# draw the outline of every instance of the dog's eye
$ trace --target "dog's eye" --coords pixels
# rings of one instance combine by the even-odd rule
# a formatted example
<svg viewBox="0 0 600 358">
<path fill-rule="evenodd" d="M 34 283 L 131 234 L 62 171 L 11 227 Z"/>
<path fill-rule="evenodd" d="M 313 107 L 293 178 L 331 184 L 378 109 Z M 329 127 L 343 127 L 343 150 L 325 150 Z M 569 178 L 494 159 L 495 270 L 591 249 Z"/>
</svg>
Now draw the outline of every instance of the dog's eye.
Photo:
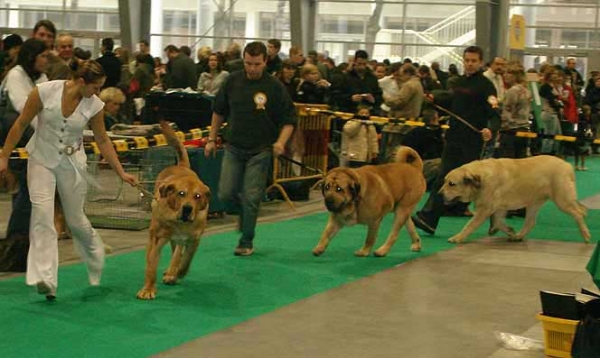
<svg viewBox="0 0 600 358">
<path fill-rule="evenodd" d="M 448 184 L 450 187 L 456 186 L 456 183 L 455 183 L 451 181 L 449 181 Z"/>
<path fill-rule="evenodd" d="M 338 186 L 337 185 L 336 190 L 337 192 L 341 192 L 342 190 L 342 188 Z"/>
<path fill-rule="evenodd" d="M 181 196 L 185 196 L 186 195 L 185 191 L 180 191 L 178 194 Z"/>
<path fill-rule="evenodd" d="M 326 184 L 325 186 L 325 190 L 329 190 L 330 188 L 330 184 Z"/>
<path fill-rule="evenodd" d="M 196 194 L 195 197 L 196 199 L 200 199 L 201 198 L 201 194 Z"/>
</svg>

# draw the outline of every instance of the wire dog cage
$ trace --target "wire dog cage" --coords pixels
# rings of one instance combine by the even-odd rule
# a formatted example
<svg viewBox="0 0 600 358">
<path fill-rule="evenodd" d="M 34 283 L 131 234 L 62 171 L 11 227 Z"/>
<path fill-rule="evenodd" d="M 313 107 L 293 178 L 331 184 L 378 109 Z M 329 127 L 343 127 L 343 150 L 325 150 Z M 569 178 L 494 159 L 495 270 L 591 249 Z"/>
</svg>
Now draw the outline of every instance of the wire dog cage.
<svg viewBox="0 0 600 358">
<path fill-rule="evenodd" d="M 152 198 L 144 194 L 137 188 L 124 183 L 110 167 L 106 162 L 100 159 L 99 155 L 92 154 L 88 156 L 88 173 L 98 182 L 98 186 L 89 185 L 85 206 L 85 212 L 94 227 L 111 229 L 134 230 L 142 230 L 149 227 L 150 219 L 150 206 Z M 163 169 L 177 163 L 176 152 L 171 147 L 165 146 L 124 152 L 119 154 L 124 171 L 137 177 L 145 190 L 152 194 L 156 178 Z"/>
</svg>

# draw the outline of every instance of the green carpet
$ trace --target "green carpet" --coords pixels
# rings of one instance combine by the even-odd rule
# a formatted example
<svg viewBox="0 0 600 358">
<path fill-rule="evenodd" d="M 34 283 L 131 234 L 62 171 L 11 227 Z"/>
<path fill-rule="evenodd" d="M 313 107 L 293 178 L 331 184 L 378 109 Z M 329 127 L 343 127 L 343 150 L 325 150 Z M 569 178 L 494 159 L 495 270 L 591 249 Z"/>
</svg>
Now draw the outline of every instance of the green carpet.
<svg viewBox="0 0 600 358">
<path fill-rule="evenodd" d="M 355 258 L 352 253 L 363 244 L 366 229 L 363 225 L 346 228 L 334 239 L 324 256 L 315 259 L 310 251 L 317 242 L 326 221 L 326 213 L 320 213 L 296 219 L 259 226 L 255 256 L 239 259 L 231 254 L 237 239 L 237 233 L 225 233 L 208 236 L 203 239 L 189 275 L 177 286 L 159 285 L 157 300 L 148 302 L 135 300 L 135 295 L 143 282 L 145 256 L 143 251 L 108 257 L 102 287 L 88 288 L 84 266 L 80 264 L 62 267 L 59 272 L 58 302 L 49 303 L 24 285 L 22 277 L 0 281 L 0 323 L 2 330 L 1 357 L 63 357 L 68 356 L 143 357 L 160 352 L 213 332 L 223 329 L 313 295 L 396 266 L 412 259 L 422 257 L 454 247 L 446 242 L 447 238 L 458 231 L 467 220 L 463 218 L 443 218 L 435 237 L 422 235 L 424 248 L 422 253 L 411 253 L 408 236 L 404 229 L 396 245 L 387 258 Z M 530 237 L 570 241 L 581 241 L 573 220 L 558 211 L 553 204 L 547 204 L 542 211 L 536 228 Z M 600 160 L 589 162 L 590 171 L 578 174 L 579 198 L 597 194 Z M 587 222 L 593 235 L 599 231 L 600 211 L 590 211 Z M 382 243 L 390 227 L 391 217 L 387 217 L 381 228 L 378 243 Z M 167 266 L 169 249 L 165 247 L 159 273 Z M 484 235 L 488 227 L 481 227 L 471 240 Z M 515 219 L 510 222 L 516 227 L 521 226 L 522 219 Z"/>
</svg>

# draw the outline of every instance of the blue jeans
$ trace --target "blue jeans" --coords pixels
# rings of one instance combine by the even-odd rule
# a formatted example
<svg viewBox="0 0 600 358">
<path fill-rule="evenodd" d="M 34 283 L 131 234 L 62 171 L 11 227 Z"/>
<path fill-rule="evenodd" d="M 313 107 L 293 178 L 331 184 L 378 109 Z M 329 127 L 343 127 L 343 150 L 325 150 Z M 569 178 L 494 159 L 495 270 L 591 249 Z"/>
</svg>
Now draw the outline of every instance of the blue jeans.
<svg viewBox="0 0 600 358">
<path fill-rule="evenodd" d="M 24 163 L 19 163 L 19 168 L 13 168 L 18 180 L 18 192 L 12 196 L 12 210 L 7 229 L 6 237 L 9 238 L 15 235 L 22 235 L 29 236 L 30 221 L 32 208 L 27 182 L 27 176 L 26 161 L 25 166 L 21 165 Z"/>
<path fill-rule="evenodd" d="M 242 234 L 239 243 L 240 247 L 252 248 L 255 234 L 255 229 L 261 202 L 263 198 L 266 185 L 272 160 L 272 151 L 270 147 L 262 151 L 257 152 L 245 150 L 229 146 L 225 150 L 221 171 L 218 194 L 221 201 L 228 202 L 233 202 L 241 206 L 239 228 Z"/>
</svg>

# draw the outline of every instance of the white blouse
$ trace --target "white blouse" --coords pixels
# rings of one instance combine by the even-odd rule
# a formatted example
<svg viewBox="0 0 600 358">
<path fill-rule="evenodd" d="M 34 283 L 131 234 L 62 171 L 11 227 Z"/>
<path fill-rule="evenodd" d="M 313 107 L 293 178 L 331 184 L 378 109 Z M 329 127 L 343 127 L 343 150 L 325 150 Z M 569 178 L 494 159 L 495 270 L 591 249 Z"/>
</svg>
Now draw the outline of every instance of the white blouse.
<svg viewBox="0 0 600 358">
<path fill-rule="evenodd" d="M 18 113 L 21 113 L 25 105 L 27 99 L 30 93 L 34 88 L 37 85 L 48 81 L 46 74 L 42 74 L 34 83 L 24 70 L 22 66 L 17 65 L 9 71 L 5 79 L 6 83 L 4 88 L 7 93 L 13 107 Z M 31 124 L 35 130 L 37 123 L 37 117 L 35 117 Z"/>
<path fill-rule="evenodd" d="M 104 108 L 104 103 L 95 95 L 89 98 L 82 98 L 75 110 L 69 117 L 64 117 L 62 113 L 62 99 L 66 80 L 55 80 L 38 85 L 39 94 L 43 107 L 42 111 L 38 115 L 38 127 L 26 147 L 29 155 L 49 168 L 54 168 L 59 165 L 64 157 L 74 154 L 70 151 L 75 149 L 77 162 L 84 165 L 86 158 L 82 146 L 83 132 L 87 125 L 88 121 Z"/>
</svg>

